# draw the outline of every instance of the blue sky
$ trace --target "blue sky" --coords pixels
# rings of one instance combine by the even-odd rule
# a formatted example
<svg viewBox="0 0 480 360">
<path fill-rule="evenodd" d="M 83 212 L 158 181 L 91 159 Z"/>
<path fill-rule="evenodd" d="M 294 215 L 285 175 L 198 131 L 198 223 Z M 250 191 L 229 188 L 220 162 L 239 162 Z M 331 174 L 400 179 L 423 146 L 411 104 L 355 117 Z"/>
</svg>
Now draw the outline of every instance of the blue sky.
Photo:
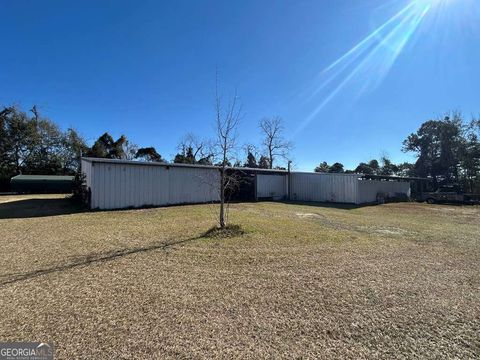
<svg viewBox="0 0 480 360">
<path fill-rule="evenodd" d="M 285 122 L 287 136 L 296 144 L 292 155 L 297 169 L 311 170 L 321 161 L 344 163 L 348 168 L 386 153 L 396 162 L 412 159 L 401 152 L 401 141 L 425 120 L 451 110 L 460 110 L 467 116 L 480 114 L 480 2 L 476 0 L 442 0 L 388 1 L 371 0 L 257 1 L 44 1 L 0 1 L 0 28 L 2 51 L 0 58 L 0 105 L 15 103 L 27 109 L 35 103 L 42 113 L 65 128 L 74 127 L 90 141 L 107 131 L 116 136 L 123 134 L 141 146 L 155 146 L 164 157 L 172 158 L 179 139 L 188 131 L 207 138 L 213 135 L 215 72 L 218 66 L 222 93 L 227 97 L 236 89 L 243 105 L 244 115 L 239 131 L 241 143 L 259 143 L 258 121 L 265 116 L 281 116 Z M 330 69 L 324 70 L 393 17 L 391 21 Z"/>
</svg>

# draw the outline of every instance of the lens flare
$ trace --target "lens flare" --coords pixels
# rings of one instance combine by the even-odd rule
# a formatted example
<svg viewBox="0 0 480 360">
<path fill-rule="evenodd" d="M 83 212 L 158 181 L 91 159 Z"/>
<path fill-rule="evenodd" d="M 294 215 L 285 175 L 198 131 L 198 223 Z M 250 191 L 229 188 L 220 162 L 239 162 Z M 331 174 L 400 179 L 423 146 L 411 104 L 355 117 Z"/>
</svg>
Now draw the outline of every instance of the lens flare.
<svg viewBox="0 0 480 360">
<path fill-rule="evenodd" d="M 295 131 L 294 136 L 303 130 L 335 96 L 348 86 L 354 91 L 355 96 L 359 96 L 366 91 L 370 91 L 376 88 L 389 72 L 400 54 L 410 40 L 424 18 L 430 10 L 444 2 L 453 0 L 414 0 L 372 32 L 326 68 L 320 73 L 318 83 L 307 97 L 307 101 L 315 100 L 317 104 L 313 110 Z"/>
</svg>

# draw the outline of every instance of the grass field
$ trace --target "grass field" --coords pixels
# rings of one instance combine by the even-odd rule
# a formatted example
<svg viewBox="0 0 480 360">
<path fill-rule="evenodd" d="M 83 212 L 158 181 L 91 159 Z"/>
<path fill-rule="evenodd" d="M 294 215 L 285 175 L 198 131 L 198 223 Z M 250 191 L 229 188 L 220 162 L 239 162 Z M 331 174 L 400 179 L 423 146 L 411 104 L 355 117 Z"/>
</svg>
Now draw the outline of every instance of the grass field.
<svg viewBox="0 0 480 360">
<path fill-rule="evenodd" d="M 476 207 L 447 206 L 406 203 L 358 208 L 274 203 L 246 203 L 231 205 L 230 222 L 244 226 L 245 234 L 228 238 L 202 237 L 215 222 L 216 206 L 202 205 L 108 212 L 79 212 L 60 196 L 0 196 L 0 341 L 53 341 L 58 359 L 149 358 L 419 358 L 480 358 L 480 209 Z"/>
</svg>

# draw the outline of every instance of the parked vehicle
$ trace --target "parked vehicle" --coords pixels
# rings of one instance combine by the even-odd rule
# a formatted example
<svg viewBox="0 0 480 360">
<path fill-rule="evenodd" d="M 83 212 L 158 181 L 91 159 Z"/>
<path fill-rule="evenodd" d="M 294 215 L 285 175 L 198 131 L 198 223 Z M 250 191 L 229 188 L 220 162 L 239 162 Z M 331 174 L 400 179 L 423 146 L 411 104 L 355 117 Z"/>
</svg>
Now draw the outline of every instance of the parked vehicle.
<svg viewBox="0 0 480 360">
<path fill-rule="evenodd" d="M 430 204 L 439 203 L 451 203 L 474 204 L 480 204 L 480 194 L 475 194 L 465 193 L 460 190 L 454 186 L 446 186 L 440 187 L 437 191 L 431 192 L 426 192 L 422 194 L 422 200 Z"/>
</svg>

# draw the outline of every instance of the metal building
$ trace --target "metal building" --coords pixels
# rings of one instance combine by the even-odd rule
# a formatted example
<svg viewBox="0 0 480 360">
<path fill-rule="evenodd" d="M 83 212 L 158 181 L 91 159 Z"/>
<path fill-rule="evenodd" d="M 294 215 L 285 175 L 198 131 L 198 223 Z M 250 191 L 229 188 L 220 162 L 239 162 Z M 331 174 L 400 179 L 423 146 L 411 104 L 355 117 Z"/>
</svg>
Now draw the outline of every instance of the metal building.
<svg viewBox="0 0 480 360">
<path fill-rule="evenodd" d="M 20 193 L 70 193 L 72 190 L 74 180 L 74 176 L 50 175 L 18 175 L 11 178 L 11 187 L 12 191 Z"/>
<path fill-rule="evenodd" d="M 86 177 L 86 184 L 90 191 L 90 207 L 94 209 L 111 209 L 193 203 L 204 203 L 218 201 L 220 192 L 220 174 L 219 167 L 179 164 L 153 163 L 107 159 L 82 158 L 82 171 Z M 410 196 L 410 183 L 406 179 L 383 177 L 379 179 L 373 179 L 360 174 L 343 174 L 290 172 L 282 170 L 231 168 L 228 170 L 247 177 L 242 192 L 250 197 L 241 200 L 260 200 L 264 199 L 279 200 L 289 199 L 294 201 L 350 203 L 354 204 L 375 203 L 379 196 L 391 197 L 400 195 Z"/>
<path fill-rule="evenodd" d="M 357 195 L 358 191 L 357 184 L 360 174 L 307 173 L 303 172 L 293 172 L 290 177 L 290 198 L 293 200 L 311 202 L 327 202 L 350 203 L 357 204 Z"/>
<path fill-rule="evenodd" d="M 205 203 L 219 200 L 219 185 L 220 180 L 218 168 L 211 166 L 200 166 L 181 164 L 170 164 L 127 161 L 108 159 L 81 158 L 82 171 L 86 177 L 86 184 L 90 191 L 90 208 L 95 209 L 111 209 L 193 203 Z"/>
</svg>

